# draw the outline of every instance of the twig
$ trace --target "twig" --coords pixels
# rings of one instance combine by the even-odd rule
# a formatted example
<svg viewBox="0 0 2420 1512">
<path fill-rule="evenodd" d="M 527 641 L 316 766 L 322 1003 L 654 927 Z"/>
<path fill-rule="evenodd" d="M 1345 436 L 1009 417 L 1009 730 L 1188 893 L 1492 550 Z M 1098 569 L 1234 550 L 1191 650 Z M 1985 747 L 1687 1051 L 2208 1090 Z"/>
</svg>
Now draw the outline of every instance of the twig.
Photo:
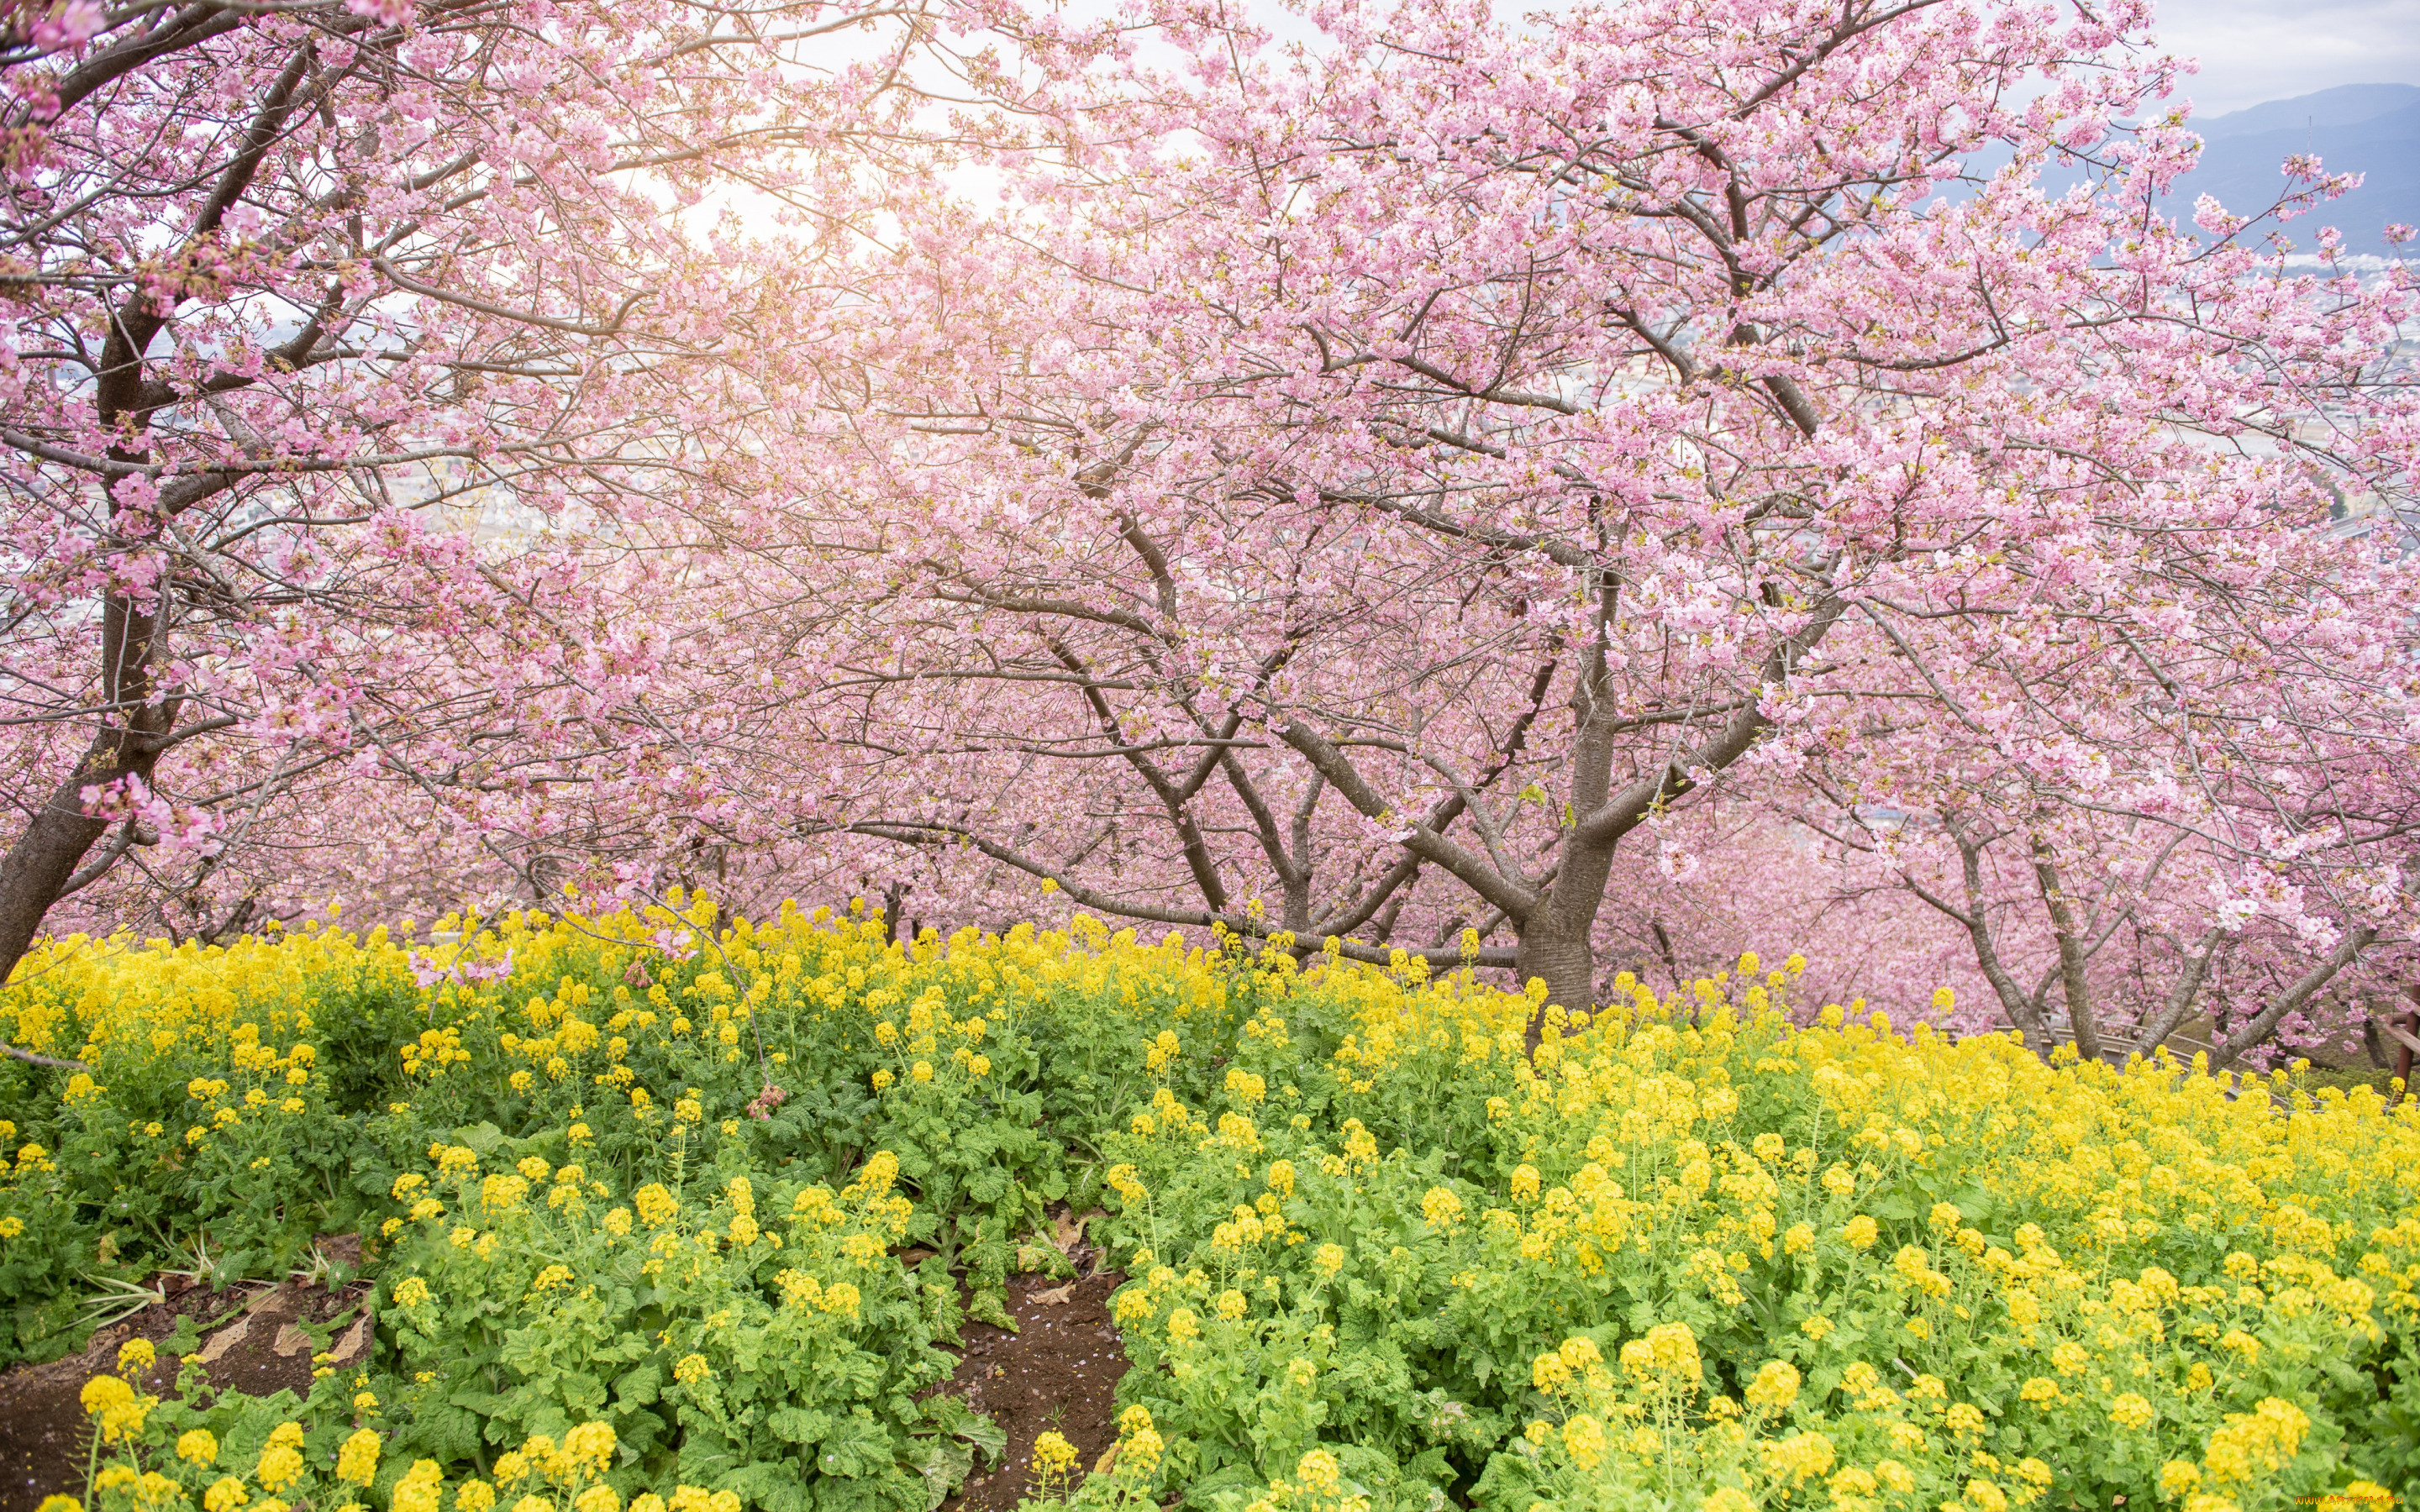
<svg viewBox="0 0 2420 1512">
<path fill-rule="evenodd" d="M 0 1042 L 0 1052 L 31 1064 L 58 1069 L 66 1069 L 90 1072 L 91 1067 L 76 1059 L 51 1057 Z"/>
</svg>

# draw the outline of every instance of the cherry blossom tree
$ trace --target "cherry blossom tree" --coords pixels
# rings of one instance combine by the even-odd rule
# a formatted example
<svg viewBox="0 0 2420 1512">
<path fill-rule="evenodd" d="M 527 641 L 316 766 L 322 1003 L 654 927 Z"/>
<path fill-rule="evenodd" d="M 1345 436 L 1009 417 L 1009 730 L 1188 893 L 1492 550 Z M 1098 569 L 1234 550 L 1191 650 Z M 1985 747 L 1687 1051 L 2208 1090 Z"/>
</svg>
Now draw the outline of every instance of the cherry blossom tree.
<svg viewBox="0 0 2420 1512">
<path fill-rule="evenodd" d="M 871 507 L 920 521 L 913 568 L 885 579 L 876 613 L 817 643 L 834 699 L 826 734 L 863 752 L 860 778 L 818 825 L 923 845 L 938 887 L 1001 887 L 1016 872 L 1132 919 L 1360 937 L 1369 954 L 1406 929 L 1433 958 L 1508 964 L 1571 1007 L 1591 1000 L 1606 892 L 1623 846 L 1663 846 L 1692 795 L 1776 791 L 1818 776 L 1851 815 L 1882 802 L 1839 775 L 1864 740 L 1958 745 L 2018 687 L 2044 712 L 1994 758 L 2030 774 L 2020 787 L 1941 755 L 1928 811 L 1990 811 L 1993 834 L 2094 834 L 2140 881 L 2195 805 L 2231 815 L 2219 848 L 2257 870 L 2299 844 L 2243 825 L 2323 826 L 2344 870 L 2321 954 L 2337 965 L 2398 922 L 2411 577 L 2371 543 L 2325 535 L 2331 500 L 2361 495 L 2392 517 L 2412 486 L 2413 410 L 2393 367 L 2409 281 L 2289 274 L 2272 233 L 2350 181 L 2318 174 L 2256 220 L 2209 205 L 2186 226 L 2154 209 L 2196 148 L 2140 5 L 2063 10 L 1941 3 L 1648 5 L 1567 10 L 1533 36 L 1468 5 L 1319 6 L 1320 46 L 1273 50 L 1243 25 L 1192 12 L 1166 19 L 1184 69 L 1137 80 L 1058 155 L 1004 161 L 1015 201 L 986 224 L 938 229 L 929 300 L 957 319 L 965 378 L 899 422 L 923 440 Z M 2323 817 L 2271 782 L 2192 775 L 2214 719 L 2247 761 L 2291 760 L 2244 726 L 2309 661 L 2335 656 L 2343 672 L 2309 735 L 2381 784 Z M 2125 830 L 2100 831 L 2104 769 L 2126 773 Z M 2046 195 L 2043 172 L 2082 162 L 2087 186 Z"/>
<path fill-rule="evenodd" d="M 1875 712 L 1825 746 L 1811 773 L 1826 811 L 1807 821 L 1869 858 L 1964 934 L 1999 1010 L 2040 1050 L 2066 1037 L 2086 1056 L 2146 1053 L 2206 1012 L 2211 1058 L 2225 1064 L 2280 1032 L 2288 1043 L 2315 1044 L 2336 1036 L 2314 1020 L 2323 992 L 2356 986 L 2355 966 L 2410 968 L 2409 839 L 2420 814 L 2410 764 L 2412 590 L 2400 532 L 2387 528 L 2335 540 L 2322 532 L 2248 533 L 2263 549 L 2204 550 L 2196 565 L 2228 582 L 2227 594 L 2106 603 L 2099 614 L 2005 624 L 1993 634 L 1901 644 L 1877 673 L 1897 675 L 1902 693 L 1939 687 L 1946 717 L 1898 730 Z"/>
<path fill-rule="evenodd" d="M 1137 11 L 1157 45 L 998 9 L 305 4 L 21 13 L 9 24 L 8 483 L 9 757 L 25 820 L 0 889 L 0 963 L 12 962 L 57 900 L 118 887 L 203 931 L 245 927 L 263 887 L 356 875 L 355 894 L 710 879 L 728 893 L 851 886 L 936 922 L 1006 922 L 1046 890 L 1123 918 L 1536 977 L 1568 1008 L 1600 1000 L 1613 969 L 1701 975 L 1730 950 L 1885 918 L 1928 975 L 1946 943 L 2035 1046 L 2155 1044 L 2200 1005 L 2241 1002 L 2222 1050 L 2241 1054 L 2406 940 L 2412 576 L 2397 555 L 2420 432 L 2397 361 L 2409 279 L 2289 270 L 2282 236 L 2350 181 L 2311 163 L 2280 206 L 2157 213 L 2196 146 L 2142 4 L 2067 9 L 1933 0 L 1654 0 L 1514 25 L 1460 0 L 1312 7 L 1317 45 L 1283 48 L 1215 8 Z M 2344 499 L 2390 524 L 2366 538 L 2325 529 Z"/>
<path fill-rule="evenodd" d="M 857 284 L 887 258 L 880 208 L 894 181 L 922 182 L 981 112 L 928 131 L 935 70 L 983 71 L 960 41 L 986 19 L 936 4 L 322 0 L 96 6 L 12 7 L 0 50 L 7 151 L 0 167 L 0 679 L 15 834 L 0 881 L 0 978 L 62 898 L 120 887 L 169 928 L 209 935 L 256 922 L 270 894 L 351 872 L 373 892 L 393 866 L 541 887 L 572 860 L 689 854 L 714 842 L 727 722 L 711 644 L 684 643 L 682 580 L 715 553 L 744 552 L 758 504 L 815 466 L 824 385 L 845 379 Z"/>
</svg>

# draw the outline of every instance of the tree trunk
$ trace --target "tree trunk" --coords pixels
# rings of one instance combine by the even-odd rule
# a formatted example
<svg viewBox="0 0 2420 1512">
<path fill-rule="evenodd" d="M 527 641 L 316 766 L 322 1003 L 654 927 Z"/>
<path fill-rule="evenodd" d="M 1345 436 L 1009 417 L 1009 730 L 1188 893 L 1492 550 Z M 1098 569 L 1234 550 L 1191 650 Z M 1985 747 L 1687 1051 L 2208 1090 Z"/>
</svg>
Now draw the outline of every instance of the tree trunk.
<svg viewBox="0 0 2420 1512">
<path fill-rule="evenodd" d="M 2229 1065 L 2246 1052 L 2267 1040 L 2283 1018 L 2297 1011 L 2341 971 L 2350 966 L 2380 933 L 2376 926 L 2364 925 L 2346 932 L 2329 956 L 2312 966 L 2304 976 L 2274 995 L 2231 1033 L 2224 1036 L 2212 1048 L 2210 1064 L 2214 1071 Z"/>
<path fill-rule="evenodd" d="M 1591 843 L 1575 830 L 1566 830 L 1555 879 L 1537 907 L 1518 926 L 1520 973 L 1523 985 L 1533 977 L 1545 982 L 1548 996 L 1533 1015 L 1525 1039 L 1532 1054 L 1543 1039 L 1545 1007 L 1560 1006 L 1567 1013 L 1591 1011 L 1595 962 L 1592 940 L 1595 921 L 1603 902 L 1618 841 Z"/>
<path fill-rule="evenodd" d="M 1271 726 L 1275 733 L 1298 752 L 1364 816 L 1400 829 L 1394 838 L 1412 856 L 1439 866 L 1467 886 L 1512 924 L 1518 935 L 1513 965 L 1523 980 L 1544 980 L 1547 996 L 1525 1033 L 1532 1054 L 1543 1041 L 1544 1005 L 1577 1012 L 1591 1010 L 1594 963 L 1591 936 L 1621 839 L 1695 788 L 1702 771 L 1724 771 L 1747 753 L 1772 726 L 1757 698 L 1744 699 L 1711 741 L 1683 749 L 1677 744 L 1617 792 L 1611 785 L 1615 736 L 1624 724 L 1606 673 L 1605 625 L 1613 618 L 1613 582 L 1609 577 L 1600 590 L 1600 628 L 1585 653 L 1571 700 L 1578 730 L 1571 763 L 1570 795 L 1556 863 L 1543 879 L 1532 881 L 1506 863 L 1482 823 L 1480 827 L 1491 854 L 1476 852 L 1444 834 L 1441 825 L 1463 811 L 1461 800 L 1407 824 L 1328 738 L 1299 717 Z M 1845 601 L 1827 595 L 1800 628 L 1776 641 L 1761 668 L 1759 688 L 1785 684 L 1798 663 L 1846 610 Z"/>
<path fill-rule="evenodd" d="M 2055 854 L 2044 837 L 2036 832 L 2029 843 L 2038 887 L 2052 923 L 2059 962 L 2059 979 L 2075 1047 L 2081 1059 L 2102 1060 L 2102 1046 L 2090 999 L 2084 942 L 2055 864 Z"/>
<path fill-rule="evenodd" d="M 74 770 L 35 811 L 0 867 L 0 982 L 5 982 L 38 935 L 46 914 L 70 889 L 79 866 L 108 827 L 108 820 L 85 812 L 83 791 L 131 777 L 148 784 L 174 721 L 176 700 L 152 701 L 162 610 L 141 611 L 124 595 L 112 595 L 104 607 L 101 685 L 109 701 L 123 711 L 97 733 Z"/>
<path fill-rule="evenodd" d="M 50 907 L 64 894 L 67 883 L 106 828 L 105 820 L 84 813 L 80 793 L 85 786 L 107 781 L 122 773 L 98 740 L 74 773 L 38 808 L 0 868 L 0 980 L 4 980 L 32 944 Z"/>
<path fill-rule="evenodd" d="M 2411 1042 L 2407 1040 L 2398 1041 L 2394 1074 L 2400 1088 L 2397 1101 L 2408 1100 L 2412 1094 L 2411 1083 L 2414 1055 Z M 2405 1014 L 2405 1026 L 2408 1034 L 2420 1035 L 2420 1010 Z M 2420 1002 L 2420 985 L 2411 989 L 2411 995 L 2415 1002 Z"/>
<path fill-rule="evenodd" d="M 1559 1006 L 1570 1013 L 1592 1009 L 1593 956 L 1586 925 L 1575 932 L 1554 912 L 1541 909 L 1541 915 L 1519 932 L 1515 971 L 1523 985 L 1534 979 L 1545 983 L 1546 997 L 1530 1017 L 1525 1032 L 1525 1047 L 1533 1057 L 1544 1037 L 1546 1007 Z"/>
</svg>

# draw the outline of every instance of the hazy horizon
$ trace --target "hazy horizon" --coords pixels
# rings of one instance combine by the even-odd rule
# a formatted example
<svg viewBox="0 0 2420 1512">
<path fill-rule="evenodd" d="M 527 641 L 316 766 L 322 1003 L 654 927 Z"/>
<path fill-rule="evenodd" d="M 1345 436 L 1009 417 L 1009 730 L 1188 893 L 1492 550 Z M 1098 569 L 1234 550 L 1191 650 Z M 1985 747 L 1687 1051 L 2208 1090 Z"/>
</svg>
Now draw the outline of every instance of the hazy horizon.
<svg viewBox="0 0 2420 1512">
<path fill-rule="evenodd" d="M 2391 83 L 2420 85 L 2420 0 L 2169 0 L 2157 9 L 2157 36 L 2167 52 L 2200 59 L 2200 71 L 2183 81 L 2179 93 L 2194 101 L 2196 116 L 2215 116 L 2344 85 Z"/>
</svg>

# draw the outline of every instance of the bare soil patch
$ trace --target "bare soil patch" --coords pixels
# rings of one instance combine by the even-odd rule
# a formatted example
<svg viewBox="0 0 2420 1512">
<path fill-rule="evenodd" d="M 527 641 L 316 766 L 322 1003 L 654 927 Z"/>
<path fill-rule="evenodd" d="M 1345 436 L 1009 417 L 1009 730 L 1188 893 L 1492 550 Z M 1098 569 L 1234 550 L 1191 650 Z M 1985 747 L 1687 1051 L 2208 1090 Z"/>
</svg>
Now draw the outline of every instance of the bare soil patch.
<svg viewBox="0 0 2420 1512">
<path fill-rule="evenodd" d="M 965 1324 L 963 1362 L 944 1389 L 992 1418 L 1006 1434 L 1005 1458 L 997 1466 L 978 1471 L 940 1512 L 1009 1512 L 1032 1488 L 1032 1457 L 1036 1439 L 1047 1430 L 1061 1433 L 1077 1448 L 1079 1481 L 1116 1440 L 1114 1389 L 1129 1365 L 1107 1306 L 1124 1274 L 1108 1271 L 1072 1281 L 1032 1275 L 1015 1277 L 1008 1288 L 1008 1307 L 1019 1329 L 1015 1335 L 980 1321 Z"/>
</svg>

